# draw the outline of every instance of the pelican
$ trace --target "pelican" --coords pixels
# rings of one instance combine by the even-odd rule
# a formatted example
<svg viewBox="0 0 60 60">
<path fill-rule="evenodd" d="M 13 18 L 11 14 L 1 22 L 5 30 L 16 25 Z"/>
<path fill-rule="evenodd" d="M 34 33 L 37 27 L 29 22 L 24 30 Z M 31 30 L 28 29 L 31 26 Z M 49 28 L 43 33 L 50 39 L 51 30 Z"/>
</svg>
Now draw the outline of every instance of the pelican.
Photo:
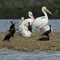
<svg viewBox="0 0 60 60">
<path fill-rule="evenodd" d="M 48 17 L 46 12 L 47 12 L 52 15 L 52 13 L 46 7 L 42 7 L 42 11 L 44 13 L 44 16 L 39 17 L 35 19 L 32 25 L 33 28 L 39 28 L 41 32 L 43 30 L 44 27 L 46 31 L 46 29 L 48 30 L 49 29 L 50 29 L 49 26 L 46 25 L 48 24 Z M 45 28 L 47 26 L 47 28 Z M 48 29 L 47 29 L 48 28 Z"/>
<path fill-rule="evenodd" d="M 21 26 L 20 34 L 25 37 L 31 37 L 32 33 L 32 32 L 29 31 L 27 27 L 23 25 L 24 26 Z"/>
<path fill-rule="evenodd" d="M 29 31 L 27 27 L 23 25 L 20 25 L 19 28 L 20 34 L 25 37 L 31 37 L 32 33 L 33 32 Z"/>
<path fill-rule="evenodd" d="M 30 26 L 31 25 L 34 19 L 34 17 L 31 11 L 30 12 L 29 10 L 28 15 L 30 18 L 26 19 L 25 18 L 21 25 L 28 26 L 28 22 L 30 22 Z"/>
<path fill-rule="evenodd" d="M 24 17 L 21 17 L 20 22 L 20 24 L 24 21 Z"/>
<path fill-rule="evenodd" d="M 31 11 L 29 11 L 28 14 L 28 16 L 31 18 L 25 19 L 24 20 L 19 27 L 19 30 L 22 36 L 27 37 L 31 37 L 32 32 L 29 31 L 27 25 L 28 27 L 28 23 L 29 21 L 31 26 L 34 19 L 33 15 Z"/>
</svg>

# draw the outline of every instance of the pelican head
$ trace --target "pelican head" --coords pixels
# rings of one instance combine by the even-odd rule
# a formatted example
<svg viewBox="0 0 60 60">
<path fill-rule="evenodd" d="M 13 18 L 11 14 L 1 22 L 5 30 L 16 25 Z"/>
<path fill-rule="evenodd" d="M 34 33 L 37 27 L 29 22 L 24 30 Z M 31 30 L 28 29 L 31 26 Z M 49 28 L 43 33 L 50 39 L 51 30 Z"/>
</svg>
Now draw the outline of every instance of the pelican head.
<svg viewBox="0 0 60 60">
<path fill-rule="evenodd" d="M 48 12 L 49 14 L 53 15 L 46 7 L 42 7 L 42 11 Z"/>
<path fill-rule="evenodd" d="M 21 24 L 24 20 L 24 17 L 21 17 L 20 22 Z"/>
<path fill-rule="evenodd" d="M 21 17 L 21 20 L 24 21 L 24 17 Z"/>
<path fill-rule="evenodd" d="M 29 11 L 28 14 L 29 17 L 32 17 L 33 15 L 31 11 Z"/>
</svg>

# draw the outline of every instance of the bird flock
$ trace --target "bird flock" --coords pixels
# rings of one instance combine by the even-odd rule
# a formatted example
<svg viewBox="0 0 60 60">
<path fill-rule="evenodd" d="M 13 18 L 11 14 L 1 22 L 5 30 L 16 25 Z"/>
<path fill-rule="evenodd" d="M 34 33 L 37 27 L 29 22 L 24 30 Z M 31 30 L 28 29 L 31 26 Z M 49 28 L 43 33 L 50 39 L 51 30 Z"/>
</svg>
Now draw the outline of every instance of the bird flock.
<svg viewBox="0 0 60 60">
<path fill-rule="evenodd" d="M 44 39 L 45 41 L 45 39 L 48 40 L 49 40 L 49 34 L 51 31 L 51 25 L 48 25 L 48 21 L 49 23 L 47 12 L 52 15 L 52 14 L 46 7 L 42 7 L 42 11 L 44 14 L 45 15 L 40 17 L 34 18 L 34 17 L 32 12 L 30 10 L 28 13 L 29 18 L 25 19 L 23 18 L 25 17 L 21 17 L 20 21 L 20 25 L 18 29 L 18 30 L 23 37 L 31 37 L 33 32 L 32 30 L 34 29 L 34 30 L 38 28 L 40 31 L 40 32 L 44 31 L 44 33 L 42 34 L 42 38 L 39 38 L 39 40 L 40 40 Z M 8 42 L 9 40 L 13 35 L 14 37 L 15 32 L 15 28 L 14 25 L 16 25 L 12 22 L 11 21 L 11 25 L 9 31 L 9 32 L 5 37 L 3 40 L 4 41 L 8 39 Z M 44 35 L 48 38 L 45 38 L 43 35 Z"/>
<path fill-rule="evenodd" d="M 28 29 L 29 27 L 28 26 L 30 24 L 30 26 L 32 26 L 30 27 L 31 29 L 36 29 L 39 28 L 40 29 L 40 31 L 43 31 L 45 32 L 51 29 L 50 28 L 48 24 L 49 21 L 48 18 L 47 12 L 52 15 L 52 13 L 46 7 L 42 7 L 42 11 L 44 13 L 44 16 L 38 17 L 37 18 L 34 18 L 33 13 L 31 11 L 28 12 L 28 16 L 30 17 L 26 19 L 24 19 L 24 17 L 21 18 L 21 23 L 18 30 L 19 30 L 21 35 L 25 37 L 31 37 L 32 34 L 32 31 L 31 31 Z M 28 24 L 28 23 L 30 23 Z M 32 27 L 32 28 L 31 27 Z"/>
</svg>

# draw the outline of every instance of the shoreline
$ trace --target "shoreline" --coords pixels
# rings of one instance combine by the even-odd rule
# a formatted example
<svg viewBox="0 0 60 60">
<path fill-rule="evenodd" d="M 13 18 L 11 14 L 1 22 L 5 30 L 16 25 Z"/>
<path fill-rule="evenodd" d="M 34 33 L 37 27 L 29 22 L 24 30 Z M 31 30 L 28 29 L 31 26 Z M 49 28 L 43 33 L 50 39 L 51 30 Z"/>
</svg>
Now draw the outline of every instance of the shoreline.
<svg viewBox="0 0 60 60">
<path fill-rule="evenodd" d="M 27 38 L 20 35 L 19 32 L 16 32 L 14 37 L 11 37 L 10 41 L 9 42 L 7 41 L 3 41 L 3 39 L 8 32 L 0 32 L 0 49 L 5 48 L 13 50 L 22 51 L 26 52 L 37 51 L 60 51 L 60 32 L 51 32 L 50 35 L 50 40 L 46 41 L 48 40 L 40 40 L 42 41 L 36 39 L 40 39 L 38 38 L 42 36 L 39 36 L 43 33 L 38 32 L 34 32 L 30 38 Z"/>
</svg>

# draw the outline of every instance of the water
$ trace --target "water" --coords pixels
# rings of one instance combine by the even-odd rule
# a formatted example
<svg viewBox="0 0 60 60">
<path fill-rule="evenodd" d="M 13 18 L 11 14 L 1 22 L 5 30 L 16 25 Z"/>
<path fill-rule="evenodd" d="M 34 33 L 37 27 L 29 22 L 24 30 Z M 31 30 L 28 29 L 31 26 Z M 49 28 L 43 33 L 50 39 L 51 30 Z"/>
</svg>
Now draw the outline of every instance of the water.
<svg viewBox="0 0 60 60">
<path fill-rule="evenodd" d="M 16 29 L 18 28 L 19 24 L 19 19 L 0 19 L 0 32 L 6 31 L 5 32 L 9 30 L 10 22 L 11 21 L 12 21 L 17 24 L 15 25 Z M 59 32 L 60 32 L 60 19 L 56 20 L 55 19 L 53 20 L 49 20 L 49 24 L 51 24 L 54 31 Z"/>
<path fill-rule="evenodd" d="M 0 60 L 60 60 L 60 51 L 46 51 L 48 52 L 44 51 L 41 51 L 37 52 L 39 51 L 31 52 L 23 52 L 11 50 L 5 49 L 0 49 Z M 16 23 L 16 28 L 18 28 L 19 24 L 19 19 L 15 20 L 16 19 L 12 19 L 8 20 L 4 19 L 5 20 L 0 20 L 0 31 L 2 32 L 3 31 L 7 31 L 9 29 L 10 21 L 12 21 Z M 53 29 L 55 30 L 53 31 L 59 32 L 60 30 L 60 20 L 49 20 L 49 24 L 51 24 Z"/>
<path fill-rule="evenodd" d="M 10 50 L 4 49 L 0 49 L 0 60 L 60 60 L 60 52 L 58 51 L 50 51 L 46 52 L 42 51 L 38 52 L 22 52 Z"/>
<path fill-rule="evenodd" d="M 51 24 L 54 31 L 59 32 L 60 32 L 60 19 L 56 19 L 52 20 L 49 20 L 49 24 Z"/>
<path fill-rule="evenodd" d="M 16 25 L 15 24 L 16 30 L 18 28 L 19 24 L 19 19 L 0 19 L 0 32 L 5 32 L 9 30 L 10 22 L 11 21 L 13 21 Z"/>
</svg>

